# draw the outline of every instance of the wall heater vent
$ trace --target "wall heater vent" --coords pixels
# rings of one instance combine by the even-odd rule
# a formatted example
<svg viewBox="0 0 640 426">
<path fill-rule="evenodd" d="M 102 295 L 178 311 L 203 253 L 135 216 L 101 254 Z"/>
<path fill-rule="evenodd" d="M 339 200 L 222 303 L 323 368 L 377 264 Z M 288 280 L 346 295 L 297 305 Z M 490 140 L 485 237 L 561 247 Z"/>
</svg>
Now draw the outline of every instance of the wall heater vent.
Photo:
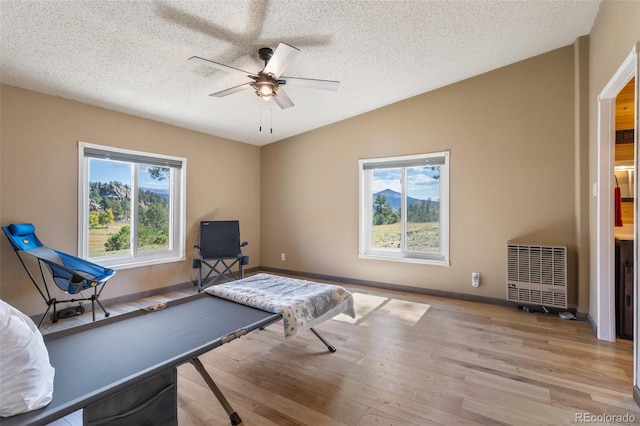
<svg viewBox="0 0 640 426">
<path fill-rule="evenodd" d="M 552 307 L 567 308 L 567 251 L 566 246 L 534 245 L 508 242 L 507 247 L 507 300 L 522 303 L 541 305 Z"/>
</svg>

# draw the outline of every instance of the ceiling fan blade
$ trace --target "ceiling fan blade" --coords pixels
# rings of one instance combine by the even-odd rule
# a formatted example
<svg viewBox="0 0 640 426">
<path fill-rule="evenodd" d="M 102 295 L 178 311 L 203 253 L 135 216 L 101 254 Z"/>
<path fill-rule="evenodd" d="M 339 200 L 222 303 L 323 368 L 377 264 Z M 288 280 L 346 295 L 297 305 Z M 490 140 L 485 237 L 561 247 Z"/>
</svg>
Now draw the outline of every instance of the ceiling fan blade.
<svg viewBox="0 0 640 426">
<path fill-rule="evenodd" d="M 272 98 L 281 109 L 286 109 L 294 106 L 294 104 L 288 96 L 281 87 L 280 87 L 278 91 L 277 90 L 277 95 L 273 97 Z"/>
<path fill-rule="evenodd" d="M 211 94 L 208 96 L 219 97 L 224 97 L 247 89 L 252 88 L 252 82 L 249 82 L 236 86 L 217 92 Z"/>
<path fill-rule="evenodd" d="M 263 72 L 267 74 L 272 74 L 276 78 L 278 78 L 286 68 L 297 56 L 300 52 L 300 50 L 285 43 L 281 42 L 278 46 L 270 59 L 264 69 Z"/>
<path fill-rule="evenodd" d="M 280 78 L 284 80 L 286 85 L 316 89 L 329 90 L 336 91 L 339 89 L 340 81 L 313 79 L 290 77 L 284 77 L 284 76 Z"/>
<path fill-rule="evenodd" d="M 255 76 L 255 74 L 249 72 L 216 62 L 205 59 L 197 56 L 192 56 L 194 57 L 189 58 L 189 61 L 206 65 L 215 68 L 226 71 L 235 73 L 239 75 L 246 76 Z"/>
</svg>

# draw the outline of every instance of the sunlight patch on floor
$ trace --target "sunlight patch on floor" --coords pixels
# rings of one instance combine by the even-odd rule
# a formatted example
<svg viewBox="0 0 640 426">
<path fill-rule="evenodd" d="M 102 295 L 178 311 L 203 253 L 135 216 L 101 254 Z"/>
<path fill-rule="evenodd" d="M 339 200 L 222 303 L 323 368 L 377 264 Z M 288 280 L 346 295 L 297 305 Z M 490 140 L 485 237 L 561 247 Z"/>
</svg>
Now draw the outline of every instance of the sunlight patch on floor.
<svg viewBox="0 0 640 426">
<path fill-rule="evenodd" d="M 391 322 L 408 326 L 413 326 L 426 313 L 430 306 L 428 304 L 399 300 L 395 299 L 391 299 L 372 315 L 360 324 L 367 327 L 371 323 L 378 323 L 382 320 L 386 322 Z"/>
<path fill-rule="evenodd" d="M 353 293 L 356 318 L 352 318 L 344 314 L 340 314 L 332 319 L 353 324 L 359 324 L 364 326 L 368 326 L 370 322 L 387 321 L 391 321 L 405 325 L 412 326 L 426 313 L 430 306 L 429 304 L 419 303 L 387 298 L 359 293 Z"/>
<path fill-rule="evenodd" d="M 345 314 L 340 314 L 332 319 L 353 324 L 354 324 L 360 321 L 370 313 L 389 300 L 388 298 L 353 292 L 354 304 L 354 308 L 356 315 L 355 319 Z"/>
</svg>

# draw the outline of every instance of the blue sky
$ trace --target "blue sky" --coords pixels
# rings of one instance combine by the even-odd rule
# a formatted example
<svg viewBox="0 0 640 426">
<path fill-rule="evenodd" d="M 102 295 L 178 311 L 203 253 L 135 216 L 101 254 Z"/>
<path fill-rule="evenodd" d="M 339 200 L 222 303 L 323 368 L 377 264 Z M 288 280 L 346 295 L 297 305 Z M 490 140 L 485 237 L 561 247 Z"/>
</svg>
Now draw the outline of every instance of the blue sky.
<svg viewBox="0 0 640 426">
<path fill-rule="evenodd" d="M 108 161 L 95 159 L 91 159 L 89 172 L 90 174 L 89 178 L 90 182 L 100 182 L 107 183 L 112 181 L 116 181 L 131 186 L 131 172 L 130 163 L 125 163 L 114 161 Z M 145 188 L 164 189 L 168 189 L 170 180 L 166 179 L 161 181 L 152 179 L 148 173 L 146 166 L 141 165 L 139 176 L 139 187 Z"/>
<path fill-rule="evenodd" d="M 407 168 L 408 196 L 419 199 L 425 199 L 430 198 L 433 200 L 439 200 L 439 180 L 432 178 L 439 173 L 428 168 Z M 373 171 L 372 182 L 372 193 L 376 193 L 386 189 L 390 189 L 401 193 L 401 172 L 399 168 L 394 169 L 378 169 Z"/>
</svg>

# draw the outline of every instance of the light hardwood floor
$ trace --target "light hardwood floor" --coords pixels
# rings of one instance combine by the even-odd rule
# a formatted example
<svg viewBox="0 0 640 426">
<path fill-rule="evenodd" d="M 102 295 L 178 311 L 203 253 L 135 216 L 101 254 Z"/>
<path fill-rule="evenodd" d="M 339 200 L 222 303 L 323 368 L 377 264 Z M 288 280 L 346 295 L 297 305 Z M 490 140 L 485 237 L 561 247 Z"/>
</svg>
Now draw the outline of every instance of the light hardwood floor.
<svg viewBox="0 0 640 426">
<path fill-rule="evenodd" d="M 600 415 L 627 415 L 628 423 L 640 422 L 640 409 L 632 399 L 633 363 L 633 343 L 622 339 L 614 343 L 598 342 L 587 323 L 561 319 L 557 316 L 529 313 L 506 307 L 342 284 L 354 293 L 357 315 L 355 320 L 341 315 L 316 327 L 338 350 L 332 355 L 310 331 L 285 342 L 281 323 L 253 332 L 204 355 L 200 359 L 246 425 L 451 425 L 455 424 L 510 425 L 559 425 L 583 423 Z M 228 417 L 193 366 L 186 364 L 179 367 L 178 410 L 180 426 L 229 425 Z M 176 292 L 110 308 L 116 314 L 194 292 Z M 89 312 L 79 317 L 60 321 L 55 327 L 44 323 L 45 333 L 91 317 Z M 607 417 L 604 424 L 624 424 L 625 418 Z"/>
</svg>

